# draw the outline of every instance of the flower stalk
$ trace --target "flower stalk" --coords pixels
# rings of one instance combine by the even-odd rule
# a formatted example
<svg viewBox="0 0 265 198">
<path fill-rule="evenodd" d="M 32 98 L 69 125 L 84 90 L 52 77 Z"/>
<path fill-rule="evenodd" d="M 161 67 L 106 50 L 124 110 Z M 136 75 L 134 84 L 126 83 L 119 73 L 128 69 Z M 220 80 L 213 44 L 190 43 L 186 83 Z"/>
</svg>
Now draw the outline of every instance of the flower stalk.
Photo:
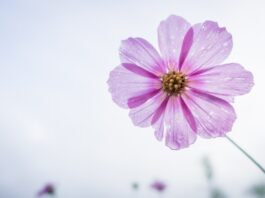
<svg viewBox="0 0 265 198">
<path fill-rule="evenodd" d="M 250 160 L 265 174 L 265 170 L 254 158 L 250 155 L 241 147 L 228 136 L 226 135 L 225 137 L 236 147 Z"/>
</svg>

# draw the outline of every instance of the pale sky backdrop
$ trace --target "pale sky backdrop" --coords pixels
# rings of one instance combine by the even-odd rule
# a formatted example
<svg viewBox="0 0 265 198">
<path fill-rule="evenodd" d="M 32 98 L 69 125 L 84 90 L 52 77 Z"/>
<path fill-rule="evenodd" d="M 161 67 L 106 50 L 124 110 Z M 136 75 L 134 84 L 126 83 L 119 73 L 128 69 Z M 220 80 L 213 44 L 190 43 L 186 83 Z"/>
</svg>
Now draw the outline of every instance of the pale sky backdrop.
<svg viewBox="0 0 265 198">
<path fill-rule="evenodd" d="M 206 0 L 136 0 L 132 1 L 112 0 L 26 0 L 22 1 L 0 0 L 0 7 L 0 198 L 34 198 L 36 191 L 47 182 L 54 182 L 58 189 L 57 198 L 94 198 L 159 197 L 149 189 L 149 183 L 155 179 L 161 179 L 169 184 L 163 198 L 205 198 L 208 194 L 208 186 L 201 163 L 202 156 L 209 156 L 215 170 L 215 183 L 219 186 L 232 198 L 246 197 L 246 191 L 253 182 L 265 182 L 263 173 L 258 169 L 224 138 L 207 140 L 199 138 L 195 144 L 184 150 L 174 151 L 165 146 L 163 142 L 158 142 L 154 137 L 152 128 L 139 128 L 134 126 L 128 116 L 128 111 L 120 108 L 112 102 L 106 82 L 110 71 L 119 64 L 118 51 L 120 41 L 132 36 L 144 37 L 157 47 L 157 27 L 160 21 L 173 14 L 182 16 L 193 24 L 207 20 L 217 21 L 221 26 L 225 26 L 233 36 L 234 46 L 231 54 L 226 62 L 238 62 L 253 73 L 255 80 L 255 86 L 250 94 L 236 98 L 234 105 L 238 118 L 234 125 L 233 130 L 229 135 L 265 166 L 265 127 L 264 123 L 265 101 L 265 21 L 265 0 L 224 0 L 220 1 Z M 134 180 L 141 184 L 138 194 L 133 194 L 130 185 Z"/>
</svg>

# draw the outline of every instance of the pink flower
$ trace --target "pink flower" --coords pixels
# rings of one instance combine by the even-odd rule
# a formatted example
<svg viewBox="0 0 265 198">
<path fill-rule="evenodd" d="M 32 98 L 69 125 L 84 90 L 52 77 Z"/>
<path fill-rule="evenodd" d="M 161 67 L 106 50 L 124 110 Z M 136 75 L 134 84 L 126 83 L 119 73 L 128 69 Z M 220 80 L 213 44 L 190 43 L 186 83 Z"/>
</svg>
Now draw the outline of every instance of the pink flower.
<svg viewBox="0 0 265 198">
<path fill-rule="evenodd" d="M 53 184 L 49 183 L 47 184 L 38 192 L 37 196 L 40 197 L 46 195 L 54 195 L 55 193 L 55 188 Z"/>
<path fill-rule="evenodd" d="M 109 86 L 109 90 L 112 95 L 112 99 L 121 107 L 130 109 L 129 115 L 133 122 L 137 126 L 144 127 L 153 126 L 155 135 L 158 140 L 162 140 L 165 135 L 166 145 L 172 149 L 179 149 L 184 148 L 195 142 L 197 135 L 206 138 L 210 138 L 224 136 L 227 132 L 231 131 L 236 115 L 234 110 L 230 103 L 233 102 L 234 96 L 248 93 L 251 89 L 253 85 L 253 77 L 251 72 L 247 71 L 239 64 L 235 63 L 221 64 L 228 56 L 232 48 L 232 35 L 224 28 L 220 28 L 216 22 L 208 21 L 191 26 L 186 20 L 180 17 L 172 15 L 165 20 L 161 22 L 158 28 L 158 40 L 160 55 L 150 43 L 141 38 L 129 38 L 121 42 L 120 53 L 121 64 L 111 71 L 108 82 Z"/>
<path fill-rule="evenodd" d="M 166 188 L 166 184 L 164 182 L 160 181 L 155 181 L 151 184 L 151 188 L 159 192 L 163 192 Z"/>
</svg>

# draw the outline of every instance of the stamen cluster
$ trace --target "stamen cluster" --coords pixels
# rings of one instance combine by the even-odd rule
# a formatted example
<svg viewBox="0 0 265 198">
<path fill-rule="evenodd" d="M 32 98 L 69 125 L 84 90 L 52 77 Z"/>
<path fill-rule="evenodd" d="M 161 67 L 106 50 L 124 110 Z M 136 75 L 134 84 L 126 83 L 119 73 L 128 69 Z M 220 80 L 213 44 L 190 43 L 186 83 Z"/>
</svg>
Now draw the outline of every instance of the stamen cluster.
<svg viewBox="0 0 265 198">
<path fill-rule="evenodd" d="M 179 72 L 172 71 L 162 76 L 161 80 L 162 82 L 162 90 L 166 92 L 168 96 L 172 96 L 172 95 L 176 96 L 182 93 L 184 90 L 186 86 L 187 82 L 186 76 L 183 73 Z"/>
</svg>

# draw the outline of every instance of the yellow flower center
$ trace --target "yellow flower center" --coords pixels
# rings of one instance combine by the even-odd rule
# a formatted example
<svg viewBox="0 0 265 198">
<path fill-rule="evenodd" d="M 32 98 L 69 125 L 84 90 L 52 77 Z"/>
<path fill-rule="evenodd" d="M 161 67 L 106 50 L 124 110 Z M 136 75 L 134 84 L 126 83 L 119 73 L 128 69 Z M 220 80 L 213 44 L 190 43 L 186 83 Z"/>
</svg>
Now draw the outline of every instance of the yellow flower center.
<svg viewBox="0 0 265 198">
<path fill-rule="evenodd" d="M 172 95 L 176 96 L 180 94 L 184 91 L 187 84 L 187 79 L 184 73 L 178 72 L 173 71 L 163 75 L 161 79 L 162 83 L 162 87 L 163 91 L 167 93 L 168 96 L 172 96 Z"/>
</svg>

